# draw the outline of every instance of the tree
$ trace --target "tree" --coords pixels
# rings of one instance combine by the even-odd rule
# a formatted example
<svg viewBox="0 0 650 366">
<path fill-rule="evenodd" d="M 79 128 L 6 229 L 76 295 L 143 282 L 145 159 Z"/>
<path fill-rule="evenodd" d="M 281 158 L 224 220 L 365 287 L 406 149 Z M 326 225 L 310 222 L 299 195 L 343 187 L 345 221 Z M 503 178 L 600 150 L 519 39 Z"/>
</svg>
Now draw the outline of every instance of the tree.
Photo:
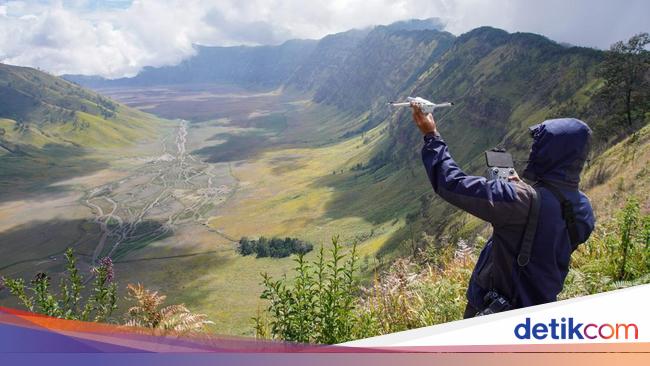
<svg viewBox="0 0 650 366">
<path fill-rule="evenodd" d="M 274 237 L 270 238 L 260 237 L 259 240 L 251 240 L 246 237 L 242 237 L 239 241 L 237 251 L 244 256 L 256 253 L 256 258 L 265 257 L 282 258 L 290 256 L 292 254 L 305 254 L 313 249 L 313 245 L 309 243 L 304 242 L 297 238 L 292 238 L 288 237 L 282 238 Z"/>
<path fill-rule="evenodd" d="M 242 237 L 239 242 L 239 245 L 238 250 L 240 254 L 244 256 L 252 254 L 254 251 L 254 242 L 252 242 L 246 237 Z"/>
<path fill-rule="evenodd" d="M 613 44 L 607 53 L 606 57 L 599 70 L 600 76 L 606 81 L 600 92 L 600 96 L 607 106 L 609 111 L 616 120 L 614 122 L 625 120 L 628 128 L 632 128 L 637 118 L 643 121 L 646 113 L 650 111 L 650 52 L 646 48 L 650 42 L 650 37 L 648 33 L 640 33 L 630 38 L 627 42 L 620 41 Z"/>
</svg>

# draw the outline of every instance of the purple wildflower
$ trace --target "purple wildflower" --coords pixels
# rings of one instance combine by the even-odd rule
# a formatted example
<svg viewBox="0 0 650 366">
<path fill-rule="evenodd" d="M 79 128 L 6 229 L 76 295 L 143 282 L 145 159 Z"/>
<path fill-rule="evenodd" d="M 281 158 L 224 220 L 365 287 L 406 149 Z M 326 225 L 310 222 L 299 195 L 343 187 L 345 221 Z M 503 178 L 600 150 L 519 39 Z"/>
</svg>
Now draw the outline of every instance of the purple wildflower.
<svg viewBox="0 0 650 366">
<path fill-rule="evenodd" d="M 112 282 L 114 278 L 114 272 L 112 259 L 109 257 L 103 257 L 99 262 L 99 268 L 103 268 L 106 272 L 106 279 L 108 283 Z"/>
<path fill-rule="evenodd" d="M 46 273 L 42 272 L 38 272 L 35 276 L 31 283 L 34 284 L 45 281 L 45 282 L 49 282 L 50 278 Z"/>
</svg>

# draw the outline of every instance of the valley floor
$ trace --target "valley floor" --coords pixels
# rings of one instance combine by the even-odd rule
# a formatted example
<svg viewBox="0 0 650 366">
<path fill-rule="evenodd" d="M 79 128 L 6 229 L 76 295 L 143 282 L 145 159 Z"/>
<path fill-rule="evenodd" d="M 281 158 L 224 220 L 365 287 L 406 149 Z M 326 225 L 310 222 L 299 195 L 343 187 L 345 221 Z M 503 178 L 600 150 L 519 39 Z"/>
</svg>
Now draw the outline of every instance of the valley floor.
<svg viewBox="0 0 650 366">
<path fill-rule="evenodd" d="M 28 277 L 39 271 L 61 272 L 64 248 L 72 245 L 79 254 L 85 271 L 99 258 L 109 255 L 113 258 L 121 292 L 127 283 L 139 283 L 166 294 L 172 303 L 183 302 L 195 312 L 206 313 L 215 324 L 213 331 L 222 334 L 252 335 L 253 323 L 251 319 L 264 304 L 259 298 L 261 291 L 261 271 L 277 277 L 288 273 L 295 265 L 291 258 L 282 259 L 243 257 L 236 252 L 236 241 L 243 236 L 290 236 L 328 247 L 331 237 L 338 234 L 347 245 L 357 244 L 365 270 L 373 268 L 376 253 L 391 235 L 405 224 L 399 216 L 409 207 L 383 207 L 396 215 L 378 215 L 375 211 L 382 202 L 411 202 L 415 192 L 395 193 L 382 192 L 382 180 L 360 176 L 351 168 L 359 163 L 366 163 L 374 146 L 383 138 L 382 124 L 361 136 L 345 139 L 332 139 L 342 126 L 350 128 L 362 122 L 281 91 L 248 93 L 220 88 L 207 90 L 111 90 L 107 94 L 148 111 L 179 119 L 161 128 L 159 138 L 133 147 L 96 152 L 98 159 L 108 164 L 106 168 L 59 181 L 45 187 L 35 196 L 22 199 L 12 198 L 0 203 L 0 274 Z M 12 305 L 5 292 L 0 301 L 3 305 Z"/>
</svg>

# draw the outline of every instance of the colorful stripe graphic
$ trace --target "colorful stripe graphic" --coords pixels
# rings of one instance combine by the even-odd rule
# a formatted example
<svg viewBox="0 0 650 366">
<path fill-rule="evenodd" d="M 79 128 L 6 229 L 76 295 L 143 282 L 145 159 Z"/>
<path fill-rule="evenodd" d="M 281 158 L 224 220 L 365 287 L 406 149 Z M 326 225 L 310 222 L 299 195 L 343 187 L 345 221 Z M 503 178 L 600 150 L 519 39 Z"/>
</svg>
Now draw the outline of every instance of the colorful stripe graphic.
<svg viewBox="0 0 650 366">
<path fill-rule="evenodd" d="M 23 311 L 0 307 L 0 353 L 178 353 L 216 352 L 221 353 L 387 353 L 446 353 L 450 352 L 473 353 L 498 352 L 583 353 L 637 352 L 642 353 L 650 353 L 650 342 L 631 343 L 553 344 L 487 345 L 437 346 L 407 346 L 355 347 L 335 345 L 330 346 L 302 344 L 238 337 L 203 335 L 169 336 L 146 334 L 146 330 L 115 325 L 59 319 Z"/>
<path fill-rule="evenodd" d="M 0 307 L 0 365 L 23 365 L 27 364 L 52 365 L 155 365 L 180 364 L 203 365 L 226 364 L 249 365 L 257 364 L 272 365 L 306 365 L 313 366 L 339 364 L 369 365 L 376 366 L 403 364 L 427 365 L 438 364 L 523 365 L 527 366 L 569 363 L 573 365 L 587 364 L 591 366 L 617 364 L 638 365 L 650 365 L 650 342 L 645 334 L 648 317 L 645 312 L 639 320 L 640 337 L 638 342 L 598 341 L 571 343 L 570 339 L 562 343 L 540 344 L 511 342 L 507 344 L 464 344 L 431 342 L 442 335 L 457 332 L 472 332 L 488 323 L 502 332 L 513 332 L 513 318 L 520 322 L 522 310 L 499 314 L 495 317 L 461 321 L 332 346 L 305 344 L 206 334 L 178 335 L 152 335 L 149 330 L 122 326 L 58 319 L 23 311 Z M 567 311 L 572 305 L 588 309 L 591 303 L 609 304 L 605 300 L 615 298 L 622 303 L 618 310 L 624 311 L 630 296 L 647 295 L 650 286 L 640 286 L 632 290 L 618 291 L 570 301 L 544 305 L 527 310 L 527 316 L 538 317 L 545 312 Z M 498 327 L 499 322 L 509 325 Z"/>
</svg>

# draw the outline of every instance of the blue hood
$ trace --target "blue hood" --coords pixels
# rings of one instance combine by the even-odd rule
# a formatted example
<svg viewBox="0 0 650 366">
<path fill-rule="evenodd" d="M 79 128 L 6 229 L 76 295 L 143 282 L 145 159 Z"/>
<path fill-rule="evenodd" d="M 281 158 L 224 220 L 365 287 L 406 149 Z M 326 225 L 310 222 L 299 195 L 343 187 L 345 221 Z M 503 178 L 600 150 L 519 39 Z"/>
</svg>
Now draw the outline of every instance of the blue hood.
<svg viewBox="0 0 650 366">
<path fill-rule="evenodd" d="M 586 161 L 590 146 L 591 130 L 583 121 L 572 118 L 557 119 L 547 120 L 540 124 L 535 125 L 529 128 L 534 141 L 531 148 L 528 164 L 524 171 L 523 176 L 532 181 L 544 180 L 561 185 L 577 188 L 580 180 L 580 174 Z"/>
</svg>

